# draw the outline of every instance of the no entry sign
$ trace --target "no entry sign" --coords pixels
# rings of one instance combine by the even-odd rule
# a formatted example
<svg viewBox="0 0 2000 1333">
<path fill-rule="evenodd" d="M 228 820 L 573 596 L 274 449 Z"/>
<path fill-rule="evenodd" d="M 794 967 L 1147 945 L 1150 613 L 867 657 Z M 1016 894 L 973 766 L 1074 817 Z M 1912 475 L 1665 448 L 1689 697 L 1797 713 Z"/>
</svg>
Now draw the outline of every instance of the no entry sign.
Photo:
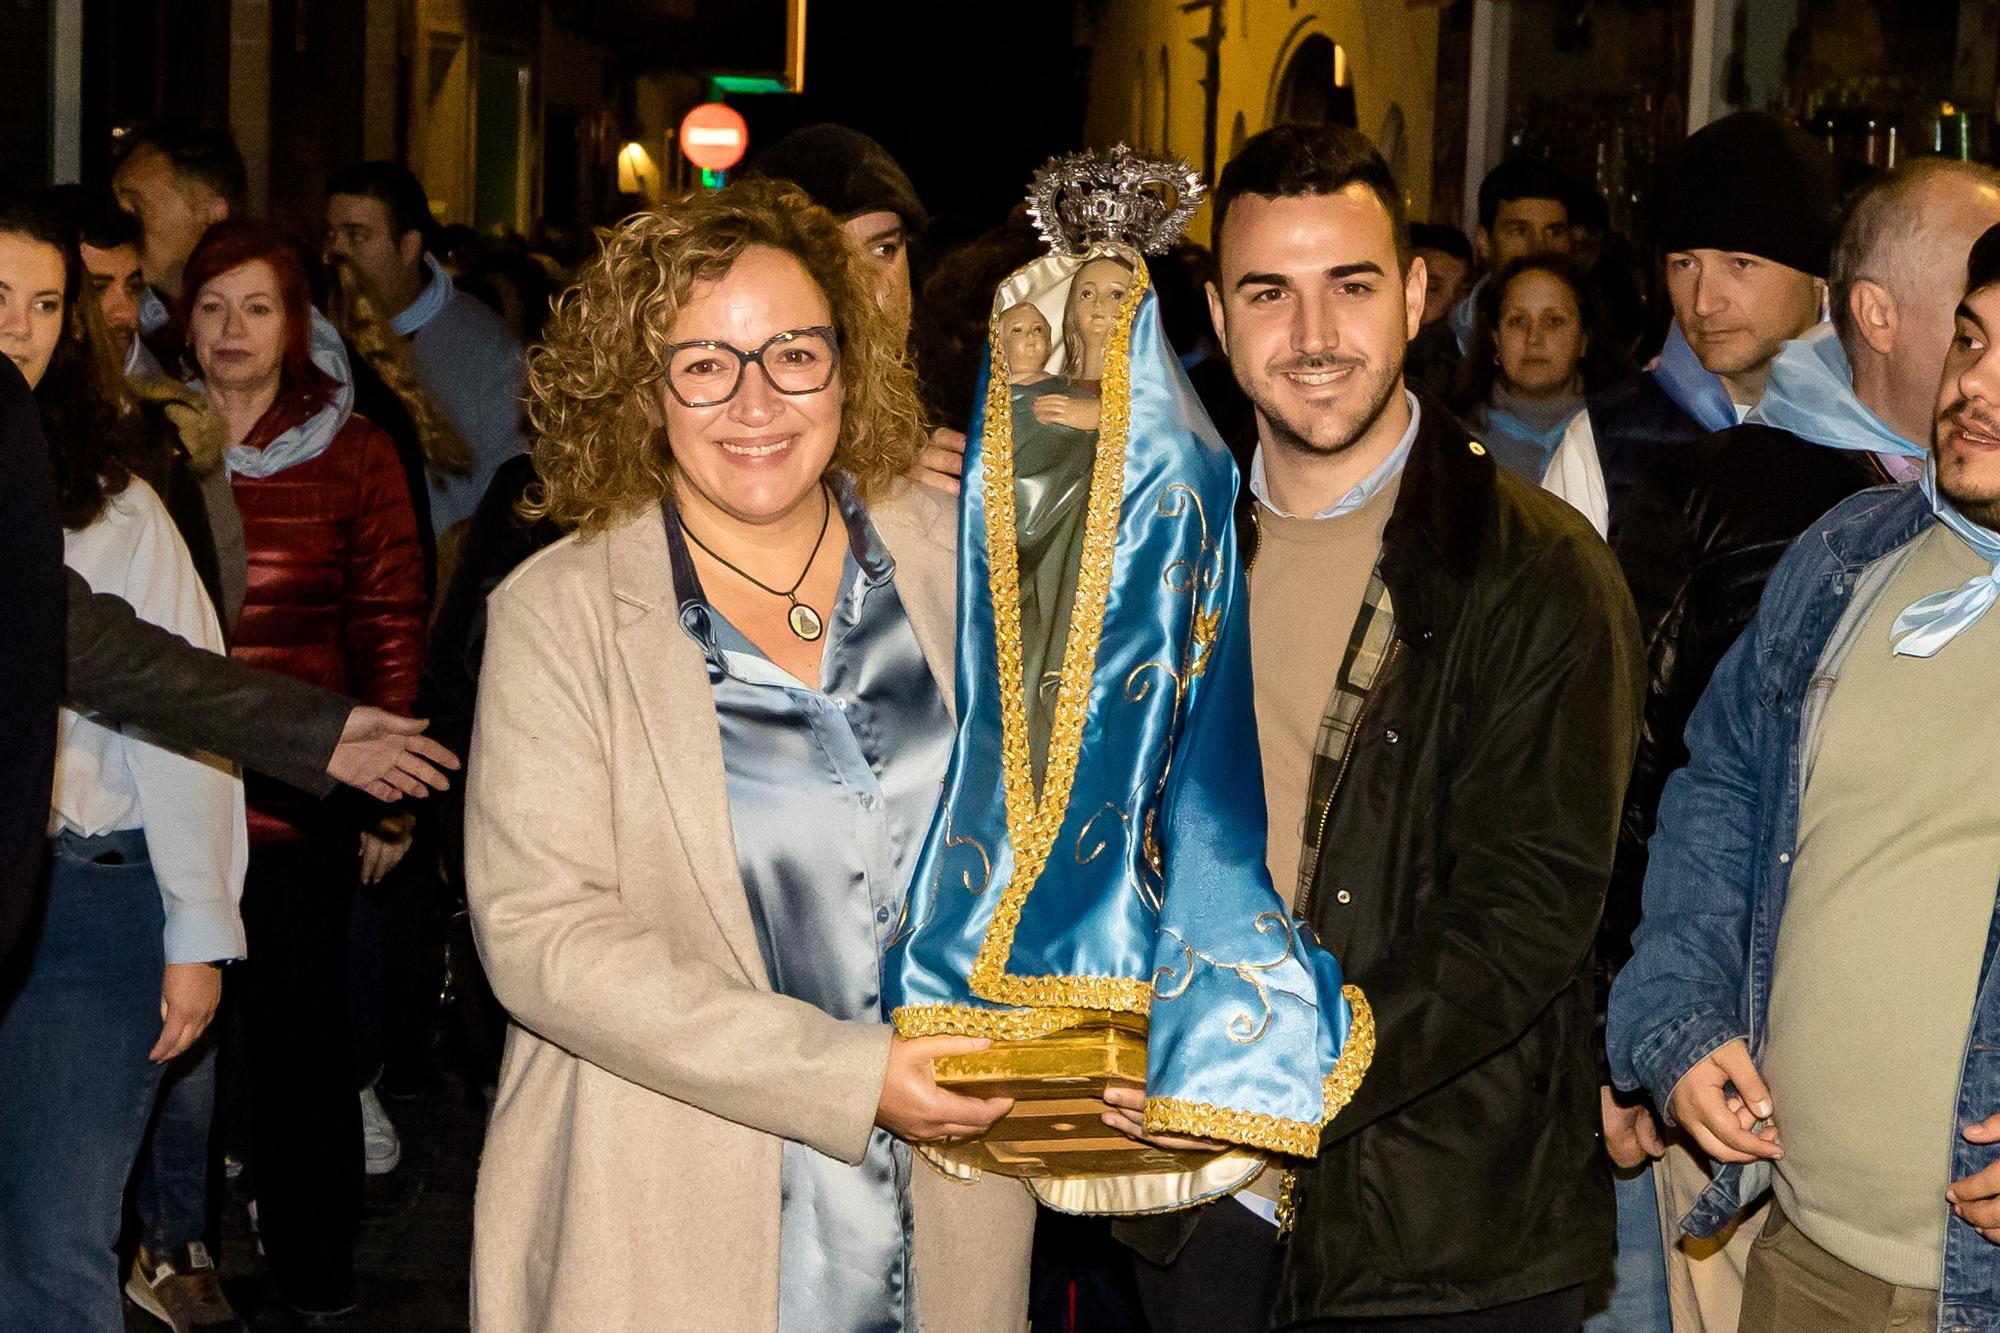
<svg viewBox="0 0 2000 1333">
<path fill-rule="evenodd" d="M 745 120 L 737 111 L 723 103 L 712 102 L 699 105 L 690 110 L 680 125 L 679 140 L 683 153 L 695 166 L 711 171 L 726 171 L 741 161 L 747 149 L 748 133 Z"/>
</svg>

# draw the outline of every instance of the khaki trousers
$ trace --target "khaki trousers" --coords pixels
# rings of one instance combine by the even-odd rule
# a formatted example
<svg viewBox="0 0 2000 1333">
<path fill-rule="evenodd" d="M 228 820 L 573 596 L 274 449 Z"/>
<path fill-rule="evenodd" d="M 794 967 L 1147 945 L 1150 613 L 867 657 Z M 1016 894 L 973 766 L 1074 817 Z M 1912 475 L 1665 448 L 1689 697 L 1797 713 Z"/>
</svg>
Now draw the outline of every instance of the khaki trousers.
<svg viewBox="0 0 2000 1333">
<path fill-rule="evenodd" d="M 1654 1167 L 1665 1250 L 1669 1300 L 1673 1333 L 1737 1333 L 1747 1267 L 1753 1242 L 1764 1227 L 1770 1204 L 1768 1195 L 1716 1237 L 1698 1240 L 1681 1233 L 1679 1222 L 1710 1183 L 1706 1162 L 1682 1132 L 1669 1130 L 1667 1154 Z"/>
<path fill-rule="evenodd" d="M 1818 1246 L 1794 1225 L 1774 1203 L 1769 1221 L 1753 1244 L 1742 1300 L 1741 1333 L 1916 1333 L 1937 1327 L 1937 1292 L 1898 1286 L 1859 1271 Z"/>
</svg>

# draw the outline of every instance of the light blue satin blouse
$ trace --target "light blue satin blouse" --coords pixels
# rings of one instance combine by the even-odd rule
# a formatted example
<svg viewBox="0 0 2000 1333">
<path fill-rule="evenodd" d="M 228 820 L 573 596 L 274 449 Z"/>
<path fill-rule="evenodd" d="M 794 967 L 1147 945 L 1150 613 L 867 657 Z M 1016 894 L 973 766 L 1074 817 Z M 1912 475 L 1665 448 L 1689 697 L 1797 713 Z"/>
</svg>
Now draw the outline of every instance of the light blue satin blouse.
<svg viewBox="0 0 2000 1333">
<path fill-rule="evenodd" d="M 850 486 L 836 481 L 833 490 L 850 545 L 828 624 L 817 686 L 806 684 L 772 662 L 706 601 L 673 505 L 664 511 L 682 625 L 706 657 L 721 736 L 734 841 L 762 956 L 773 989 L 845 1020 L 884 1022 L 881 959 L 900 918 L 912 867 L 937 803 L 953 740 L 953 723 L 894 587 L 894 563 Z M 783 1144 L 779 1304 L 780 1333 L 849 1329 L 857 1333 L 907 1333 L 918 1328 L 911 1256 L 910 1151 L 901 1141 L 876 1128 L 860 1166 L 850 1166 L 793 1141 Z"/>
</svg>

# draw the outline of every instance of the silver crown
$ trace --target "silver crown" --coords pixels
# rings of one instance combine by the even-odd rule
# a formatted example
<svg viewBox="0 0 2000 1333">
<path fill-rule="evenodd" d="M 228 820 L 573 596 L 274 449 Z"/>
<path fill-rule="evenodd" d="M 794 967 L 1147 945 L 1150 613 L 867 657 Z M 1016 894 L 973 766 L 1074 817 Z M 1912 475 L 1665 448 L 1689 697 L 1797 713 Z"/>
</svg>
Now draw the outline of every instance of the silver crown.
<svg viewBox="0 0 2000 1333">
<path fill-rule="evenodd" d="M 1152 159 L 1138 156 L 1122 143 L 1105 152 L 1093 150 L 1056 157 L 1044 165 L 1031 181 L 1029 214 L 1052 251 L 1077 255 L 1086 253 L 1094 243 L 1119 242 L 1151 255 L 1164 255 L 1178 239 L 1207 191 L 1198 174 L 1182 159 Z"/>
</svg>

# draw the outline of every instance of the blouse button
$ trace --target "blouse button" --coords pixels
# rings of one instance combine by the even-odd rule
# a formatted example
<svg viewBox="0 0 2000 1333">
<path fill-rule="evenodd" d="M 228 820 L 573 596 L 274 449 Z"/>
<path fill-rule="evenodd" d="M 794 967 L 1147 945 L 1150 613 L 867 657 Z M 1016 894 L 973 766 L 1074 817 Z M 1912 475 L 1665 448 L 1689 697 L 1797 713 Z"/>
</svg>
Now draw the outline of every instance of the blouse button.
<svg viewBox="0 0 2000 1333">
<path fill-rule="evenodd" d="M 875 915 L 878 923 L 887 923 L 890 915 L 888 907 L 878 907 Z"/>
<path fill-rule="evenodd" d="M 1351 903 L 1351 893 L 1343 888 L 1336 893 L 1336 901 L 1343 905 Z"/>
</svg>

